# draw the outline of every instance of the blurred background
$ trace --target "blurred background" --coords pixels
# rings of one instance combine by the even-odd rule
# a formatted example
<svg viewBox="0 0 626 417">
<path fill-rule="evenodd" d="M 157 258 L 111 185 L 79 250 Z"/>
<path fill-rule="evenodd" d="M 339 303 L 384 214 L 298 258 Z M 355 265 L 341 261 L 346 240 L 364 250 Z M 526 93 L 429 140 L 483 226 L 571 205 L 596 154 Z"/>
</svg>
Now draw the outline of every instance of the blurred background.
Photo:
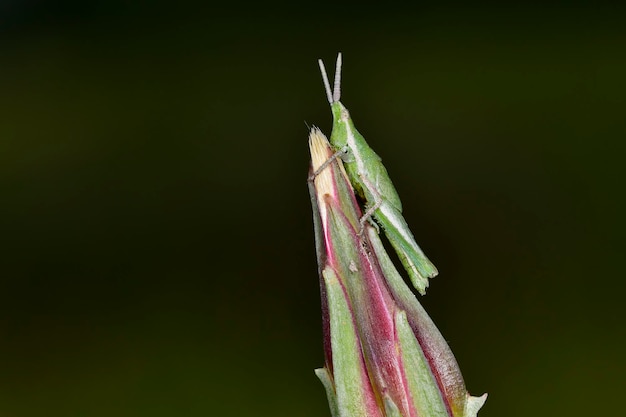
<svg viewBox="0 0 626 417">
<path fill-rule="evenodd" d="M 4 1 L 0 12 L 0 416 L 329 416 L 324 390 L 312 371 L 323 364 L 319 299 L 309 199 L 305 182 L 308 168 L 307 122 L 330 132 L 331 118 L 316 60 L 322 57 L 332 70 L 337 51 L 344 52 L 343 99 L 361 132 L 383 159 L 402 198 L 405 215 L 421 246 L 441 271 L 422 301 L 456 354 L 471 394 L 490 393 L 480 417 L 617 415 L 622 407 L 626 353 L 623 199 L 626 81 L 624 9 L 579 6 L 371 7 L 342 4 L 208 6 L 188 2 Z"/>
</svg>

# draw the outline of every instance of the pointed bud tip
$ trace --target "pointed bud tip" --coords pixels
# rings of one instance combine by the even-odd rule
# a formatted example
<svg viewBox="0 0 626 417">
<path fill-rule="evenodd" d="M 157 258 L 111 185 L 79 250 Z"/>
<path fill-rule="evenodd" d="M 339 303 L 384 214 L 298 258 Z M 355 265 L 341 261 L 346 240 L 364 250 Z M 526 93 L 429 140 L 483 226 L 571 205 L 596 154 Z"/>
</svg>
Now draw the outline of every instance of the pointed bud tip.
<svg viewBox="0 0 626 417">
<path fill-rule="evenodd" d="M 313 170 L 317 171 L 320 167 L 328 158 L 329 143 L 325 135 L 321 131 L 317 126 L 313 126 L 309 134 L 309 146 L 311 154 Z"/>
<path fill-rule="evenodd" d="M 468 394 L 465 410 L 464 417 L 477 417 L 478 412 L 484 404 L 486 402 L 488 394 L 486 393 L 479 397 L 474 397 Z"/>
<path fill-rule="evenodd" d="M 331 170 L 326 167 L 320 172 L 318 174 L 317 172 L 329 159 L 332 155 L 330 145 L 326 137 L 319 128 L 313 127 L 310 132 L 309 137 L 309 145 L 311 154 L 312 166 L 313 171 L 316 172 L 315 183 L 318 194 L 318 198 L 327 194 L 333 195 L 333 186 Z"/>
</svg>

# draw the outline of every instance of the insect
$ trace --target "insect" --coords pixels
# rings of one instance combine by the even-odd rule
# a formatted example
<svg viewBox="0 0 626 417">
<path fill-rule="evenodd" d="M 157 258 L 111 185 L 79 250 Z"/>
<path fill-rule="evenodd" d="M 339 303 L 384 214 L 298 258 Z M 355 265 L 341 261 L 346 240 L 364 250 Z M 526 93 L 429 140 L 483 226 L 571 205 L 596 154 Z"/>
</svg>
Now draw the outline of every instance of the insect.
<svg viewBox="0 0 626 417">
<path fill-rule="evenodd" d="M 402 264 L 407 271 L 413 285 L 423 295 L 428 285 L 428 279 L 438 275 L 437 269 L 424 254 L 416 242 L 402 214 L 402 205 L 399 197 L 380 158 L 367 143 L 363 136 L 357 131 L 348 111 L 340 101 L 341 91 L 341 75 L 342 57 L 340 52 L 337 58 L 333 89 L 331 89 L 327 74 L 322 60 L 318 60 L 326 92 L 333 116 L 333 124 L 330 141 L 335 154 L 312 175 L 315 176 L 336 158 L 340 157 L 344 164 L 350 182 L 365 203 L 365 213 L 360 221 L 362 232 L 364 223 L 372 219 L 380 226 L 397 254 Z"/>
</svg>

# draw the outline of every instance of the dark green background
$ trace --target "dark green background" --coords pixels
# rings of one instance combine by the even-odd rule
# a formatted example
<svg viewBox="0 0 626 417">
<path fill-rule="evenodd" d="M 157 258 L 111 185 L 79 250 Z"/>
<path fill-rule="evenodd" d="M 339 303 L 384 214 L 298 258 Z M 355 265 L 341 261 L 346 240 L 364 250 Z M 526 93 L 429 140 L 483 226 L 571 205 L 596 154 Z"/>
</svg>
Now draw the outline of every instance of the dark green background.
<svg viewBox="0 0 626 417">
<path fill-rule="evenodd" d="M 312 371 L 323 364 L 318 289 L 309 201 L 305 182 L 308 160 L 306 121 L 330 132 L 330 114 L 315 59 L 322 57 L 332 69 L 336 52 L 344 53 L 343 102 L 351 111 L 357 126 L 382 157 L 403 200 L 405 215 L 419 242 L 441 271 L 423 302 L 457 356 L 470 392 L 491 394 L 480 417 L 619 415 L 623 410 L 626 339 L 624 320 L 624 183 L 626 76 L 624 10 L 595 7 L 427 7 L 410 9 L 308 3 L 303 6 L 227 4 L 221 8 L 170 2 L 12 2 L 0 5 L 0 313 L 0 416 L 329 416 L 324 391 Z"/>
</svg>

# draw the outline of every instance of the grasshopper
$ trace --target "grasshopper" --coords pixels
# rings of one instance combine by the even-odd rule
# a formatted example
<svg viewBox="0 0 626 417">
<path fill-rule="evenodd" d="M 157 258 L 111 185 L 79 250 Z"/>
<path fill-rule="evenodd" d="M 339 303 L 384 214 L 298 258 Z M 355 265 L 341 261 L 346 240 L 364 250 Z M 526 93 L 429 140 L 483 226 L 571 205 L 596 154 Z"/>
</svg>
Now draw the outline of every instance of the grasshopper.
<svg viewBox="0 0 626 417">
<path fill-rule="evenodd" d="M 436 267 L 431 263 L 417 244 L 402 214 L 402 207 L 400 199 L 379 156 L 373 151 L 364 138 L 356 129 L 348 111 L 340 101 L 341 89 L 341 72 L 342 58 L 339 52 L 337 59 L 333 91 L 331 88 L 322 59 L 318 60 L 326 92 L 333 116 L 333 124 L 330 141 L 335 154 L 314 173 L 313 177 L 326 167 L 337 157 L 342 159 L 350 182 L 365 203 L 365 213 L 360 221 L 362 231 L 365 222 L 373 220 L 381 227 L 408 273 L 412 283 L 420 294 L 424 294 L 428 285 L 428 279 L 438 275 Z"/>
</svg>

